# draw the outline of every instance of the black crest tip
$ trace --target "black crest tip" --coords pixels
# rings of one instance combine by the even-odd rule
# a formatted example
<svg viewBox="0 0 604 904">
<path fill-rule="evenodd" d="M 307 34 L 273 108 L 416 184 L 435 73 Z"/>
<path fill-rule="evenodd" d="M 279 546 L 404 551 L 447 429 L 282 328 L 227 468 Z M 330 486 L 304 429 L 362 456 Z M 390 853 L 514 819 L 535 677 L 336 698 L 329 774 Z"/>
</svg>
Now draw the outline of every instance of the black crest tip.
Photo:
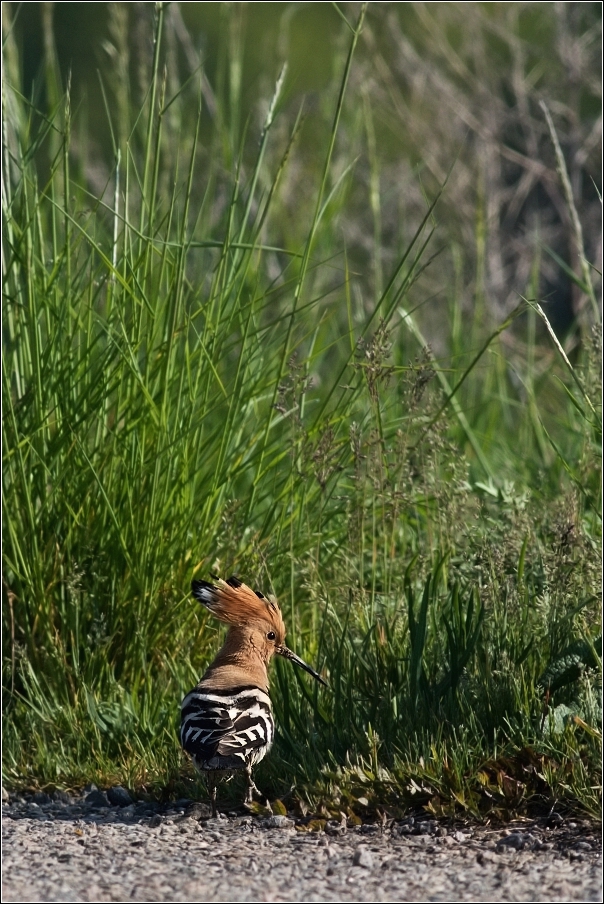
<svg viewBox="0 0 604 904">
<path fill-rule="evenodd" d="M 194 579 L 191 584 L 192 592 L 196 599 L 205 602 L 207 598 L 206 595 L 208 592 L 213 593 L 216 589 L 213 584 L 204 580 L 196 580 Z"/>
</svg>

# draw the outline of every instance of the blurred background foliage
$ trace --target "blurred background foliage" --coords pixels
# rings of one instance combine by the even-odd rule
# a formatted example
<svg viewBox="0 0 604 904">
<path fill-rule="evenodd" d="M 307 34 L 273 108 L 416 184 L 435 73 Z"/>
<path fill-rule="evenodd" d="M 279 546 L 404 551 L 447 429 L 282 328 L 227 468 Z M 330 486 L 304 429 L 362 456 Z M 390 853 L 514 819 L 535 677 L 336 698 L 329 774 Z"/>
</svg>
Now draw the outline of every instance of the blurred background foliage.
<svg viewBox="0 0 604 904">
<path fill-rule="evenodd" d="M 439 211 L 439 235 L 453 253 L 440 261 L 433 291 L 452 285 L 467 310 L 480 295 L 487 316 L 496 317 L 513 306 L 526 289 L 538 249 L 549 248 L 578 274 L 578 255 L 556 167 L 554 152 L 539 101 L 545 101 L 554 115 L 585 237 L 587 257 L 594 262 L 602 255 L 599 199 L 601 123 L 601 9 L 598 3 L 386 3 L 370 4 L 352 72 L 347 109 L 338 137 L 333 173 L 340 174 L 351 162 L 350 148 L 358 148 L 353 177 L 345 186 L 347 215 L 338 223 L 352 267 L 362 273 L 362 293 L 369 307 L 383 287 L 384 271 L 391 267 L 425 209 L 425 196 L 442 184 L 455 161 Z M 346 53 L 346 30 L 331 3 L 209 3 L 168 4 L 162 58 L 167 67 L 168 93 L 203 71 L 202 148 L 210 154 L 219 139 L 226 167 L 237 158 L 243 141 L 244 160 L 252 161 L 268 100 L 284 62 L 288 73 L 279 104 L 279 137 L 288 135 L 303 100 L 305 118 L 297 143 L 296 163 L 280 193 L 282 234 L 274 242 L 290 247 L 300 244 L 313 195 L 303 188 L 322 165 L 322 150 L 331 126 L 331 94 Z M 153 3 L 5 3 L 6 67 L 38 108 L 52 108 L 71 77 L 73 109 L 78 111 L 70 149 L 95 197 L 109 190 L 115 145 L 122 146 L 148 93 L 153 55 Z M 550 320 L 562 333 L 570 329 L 586 298 L 554 256 L 540 254 L 539 296 L 547 301 Z M 169 110 L 171 135 L 179 133 L 179 113 Z M 116 115 L 112 130 L 107 119 L 105 101 Z M 354 3 L 341 8 L 353 16 Z"/>
<path fill-rule="evenodd" d="M 597 813 L 600 793 L 600 397 L 601 393 L 600 4 L 520 3 L 23 3 L 3 3 L 4 425 L 4 779 L 10 784 L 63 785 L 118 780 L 147 793 L 192 793 L 193 778 L 177 744 L 178 703 L 214 654 L 221 633 L 187 596 L 191 576 L 233 572 L 280 597 L 294 649 L 324 672 L 332 688 L 326 693 L 277 662 L 272 689 L 281 733 L 260 774 L 266 789 L 351 815 L 419 803 L 435 812 L 511 812 L 560 797 Z"/>
</svg>

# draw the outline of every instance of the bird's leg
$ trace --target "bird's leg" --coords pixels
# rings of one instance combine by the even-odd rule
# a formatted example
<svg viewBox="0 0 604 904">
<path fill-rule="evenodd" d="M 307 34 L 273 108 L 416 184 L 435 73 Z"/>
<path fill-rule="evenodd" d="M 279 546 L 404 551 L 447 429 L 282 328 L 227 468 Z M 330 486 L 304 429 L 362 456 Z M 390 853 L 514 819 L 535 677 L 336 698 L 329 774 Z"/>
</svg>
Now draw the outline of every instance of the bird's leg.
<svg viewBox="0 0 604 904">
<path fill-rule="evenodd" d="M 212 812 L 212 818 L 217 818 L 217 781 L 214 772 L 208 772 L 207 777 L 207 784 L 210 800 Z"/>
<path fill-rule="evenodd" d="M 253 795 L 254 791 L 260 798 L 261 793 L 253 781 L 252 776 L 252 769 L 250 765 L 248 765 L 245 770 L 246 774 L 247 784 L 247 788 L 245 800 L 245 804 L 251 804 L 253 801 Z"/>
</svg>

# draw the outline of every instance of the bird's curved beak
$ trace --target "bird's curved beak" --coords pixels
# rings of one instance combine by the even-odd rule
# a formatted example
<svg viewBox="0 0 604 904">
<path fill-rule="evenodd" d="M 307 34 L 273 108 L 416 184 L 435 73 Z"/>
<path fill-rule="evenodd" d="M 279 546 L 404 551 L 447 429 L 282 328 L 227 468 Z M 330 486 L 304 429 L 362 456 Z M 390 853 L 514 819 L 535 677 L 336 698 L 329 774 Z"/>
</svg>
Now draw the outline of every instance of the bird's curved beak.
<svg viewBox="0 0 604 904">
<path fill-rule="evenodd" d="M 288 659 L 306 671 L 322 684 L 327 687 L 327 684 L 318 673 L 288 648 L 284 646 L 278 646 L 275 651 L 278 655 Z"/>
</svg>

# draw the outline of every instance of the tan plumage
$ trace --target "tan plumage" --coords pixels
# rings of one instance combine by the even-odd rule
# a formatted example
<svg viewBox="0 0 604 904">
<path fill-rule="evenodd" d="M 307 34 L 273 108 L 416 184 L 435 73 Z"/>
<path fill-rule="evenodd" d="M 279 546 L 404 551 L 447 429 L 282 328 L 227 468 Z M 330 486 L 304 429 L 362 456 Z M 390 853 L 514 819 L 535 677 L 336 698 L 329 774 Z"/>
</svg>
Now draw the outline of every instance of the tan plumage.
<svg viewBox="0 0 604 904">
<path fill-rule="evenodd" d="M 246 802 L 251 802 L 252 792 L 256 789 L 251 777 L 251 768 L 271 749 L 274 733 L 274 723 L 268 689 L 268 665 L 274 654 L 290 659 L 324 684 L 323 678 L 283 644 L 286 632 L 281 612 L 276 602 L 253 590 L 234 576 L 225 581 L 215 578 L 216 583 L 192 581 L 193 594 L 213 615 L 230 626 L 224 644 L 198 684 L 183 700 L 181 719 L 181 745 L 191 756 L 197 769 L 206 775 L 211 797 L 213 814 L 216 815 L 216 779 L 244 768 L 248 779 Z"/>
<path fill-rule="evenodd" d="M 253 684 L 268 691 L 268 677 L 267 668 L 271 657 L 283 643 L 285 638 L 285 626 L 278 606 L 233 577 L 228 582 L 218 579 L 215 585 L 204 582 L 193 582 L 194 596 L 201 601 L 213 615 L 230 626 L 224 644 L 202 679 L 204 685 L 210 687 L 232 687 L 241 684 Z M 266 638 L 273 633 L 276 637 L 270 641 Z"/>
<path fill-rule="evenodd" d="M 193 581 L 192 586 L 194 595 L 220 620 L 229 624 L 243 627 L 255 621 L 269 620 L 275 628 L 281 630 L 285 635 L 285 628 L 280 609 L 274 601 L 270 600 L 258 591 L 253 590 L 234 576 L 225 581 L 215 577 L 216 584 L 203 581 Z M 203 591 L 208 592 L 202 598 Z"/>
</svg>

